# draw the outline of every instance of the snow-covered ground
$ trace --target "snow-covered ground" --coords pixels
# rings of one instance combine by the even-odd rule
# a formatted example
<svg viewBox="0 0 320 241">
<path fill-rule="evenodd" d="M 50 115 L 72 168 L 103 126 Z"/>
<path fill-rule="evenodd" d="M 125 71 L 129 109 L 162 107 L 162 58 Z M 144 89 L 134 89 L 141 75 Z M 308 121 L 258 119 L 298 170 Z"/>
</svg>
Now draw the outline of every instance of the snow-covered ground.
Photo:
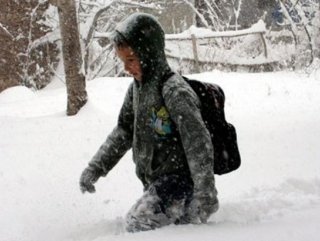
<svg viewBox="0 0 320 241">
<path fill-rule="evenodd" d="M 15 87 L 2 92 L 0 98 L 0 240 L 7 241 L 94 241 L 113 240 L 120 241 L 129 240 L 158 241 L 162 240 L 245 241 L 251 240 L 268 241 L 319 241 L 320 232 L 320 72 L 309 76 L 283 72 L 264 74 L 255 74 L 214 72 L 191 76 L 206 81 L 214 81 L 222 86 L 226 94 L 226 113 L 228 120 L 236 126 L 243 163 L 237 172 L 217 177 L 221 209 L 204 225 L 169 226 L 158 230 L 133 234 L 125 233 L 123 225 L 123 218 L 129 208 L 142 193 L 142 187 L 135 175 L 130 151 L 106 178 L 99 180 L 96 194 L 80 194 L 78 182 L 82 170 L 116 123 L 117 115 L 130 79 L 126 78 L 101 78 L 88 83 L 89 102 L 76 117 L 65 117 L 66 97 L 66 89 L 56 83 L 39 92 L 33 92 L 23 87 Z"/>
</svg>

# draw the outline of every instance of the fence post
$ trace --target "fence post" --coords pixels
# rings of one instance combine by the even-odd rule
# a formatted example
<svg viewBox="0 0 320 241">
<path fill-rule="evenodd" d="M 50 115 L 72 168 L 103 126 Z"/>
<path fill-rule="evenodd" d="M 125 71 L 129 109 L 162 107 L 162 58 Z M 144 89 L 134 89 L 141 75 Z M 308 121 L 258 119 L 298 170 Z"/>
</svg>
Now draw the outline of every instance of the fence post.
<svg viewBox="0 0 320 241">
<path fill-rule="evenodd" d="M 264 48 L 264 55 L 266 59 L 268 58 L 267 47 L 266 42 L 264 37 L 264 33 L 260 33 L 260 37 L 262 41 Z"/>
<path fill-rule="evenodd" d="M 196 38 L 194 34 L 191 34 L 192 44 L 193 48 L 193 52 L 195 63 L 195 70 L 198 74 L 200 71 L 200 69 L 198 56 L 197 45 Z"/>
</svg>

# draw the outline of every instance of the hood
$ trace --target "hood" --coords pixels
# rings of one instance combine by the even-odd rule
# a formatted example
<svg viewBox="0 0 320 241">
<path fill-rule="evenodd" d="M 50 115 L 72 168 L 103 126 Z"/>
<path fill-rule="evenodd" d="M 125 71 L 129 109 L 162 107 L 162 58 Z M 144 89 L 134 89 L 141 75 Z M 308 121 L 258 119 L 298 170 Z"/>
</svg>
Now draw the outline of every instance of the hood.
<svg viewBox="0 0 320 241">
<path fill-rule="evenodd" d="M 122 35 L 130 46 L 139 57 L 142 70 L 142 83 L 149 81 L 162 79 L 162 78 L 170 69 L 167 62 L 165 54 L 165 34 L 160 24 L 152 15 L 144 13 L 134 13 L 117 25 L 115 32 Z"/>
</svg>

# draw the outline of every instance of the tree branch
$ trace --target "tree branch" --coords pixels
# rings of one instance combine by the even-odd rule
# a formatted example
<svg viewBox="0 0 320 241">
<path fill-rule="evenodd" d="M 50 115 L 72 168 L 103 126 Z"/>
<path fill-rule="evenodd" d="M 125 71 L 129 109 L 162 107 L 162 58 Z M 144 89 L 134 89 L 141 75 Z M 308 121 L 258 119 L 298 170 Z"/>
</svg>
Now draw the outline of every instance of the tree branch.
<svg viewBox="0 0 320 241">
<path fill-rule="evenodd" d="M 0 29 L 3 29 L 4 33 L 13 40 L 14 38 L 14 36 L 6 29 L 8 28 L 5 28 L 0 22 Z"/>
</svg>

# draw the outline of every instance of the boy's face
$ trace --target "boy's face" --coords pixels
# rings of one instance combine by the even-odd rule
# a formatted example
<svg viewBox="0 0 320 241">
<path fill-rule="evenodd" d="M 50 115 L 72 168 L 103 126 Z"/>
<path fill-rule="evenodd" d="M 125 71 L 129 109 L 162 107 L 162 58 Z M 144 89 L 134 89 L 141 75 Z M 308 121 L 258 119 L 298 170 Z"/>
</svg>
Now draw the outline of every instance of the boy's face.
<svg viewBox="0 0 320 241">
<path fill-rule="evenodd" d="M 127 46 L 129 47 L 122 47 L 116 48 L 116 52 L 118 56 L 124 64 L 124 67 L 127 72 L 134 77 L 137 81 L 141 81 L 142 79 L 142 72 L 139 58 L 136 55 L 133 51 L 131 47 Z"/>
</svg>

